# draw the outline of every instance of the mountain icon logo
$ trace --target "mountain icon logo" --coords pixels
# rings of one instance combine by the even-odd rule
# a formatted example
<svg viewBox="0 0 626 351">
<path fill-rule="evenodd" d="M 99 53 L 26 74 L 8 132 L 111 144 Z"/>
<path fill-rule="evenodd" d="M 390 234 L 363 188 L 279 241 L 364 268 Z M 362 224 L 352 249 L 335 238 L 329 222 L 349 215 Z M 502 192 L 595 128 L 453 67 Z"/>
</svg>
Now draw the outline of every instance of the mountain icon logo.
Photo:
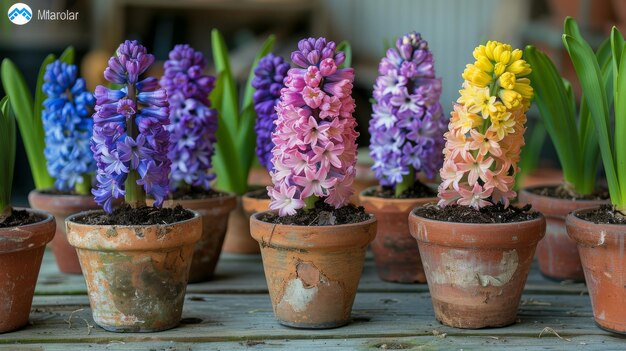
<svg viewBox="0 0 626 351">
<path fill-rule="evenodd" d="M 17 25 L 23 25 L 27 23 L 31 20 L 33 14 L 31 8 L 27 5 L 23 3 L 15 3 L 9 8 L 8 13 L 8 17 L 11 22 Z"/>
</svg>

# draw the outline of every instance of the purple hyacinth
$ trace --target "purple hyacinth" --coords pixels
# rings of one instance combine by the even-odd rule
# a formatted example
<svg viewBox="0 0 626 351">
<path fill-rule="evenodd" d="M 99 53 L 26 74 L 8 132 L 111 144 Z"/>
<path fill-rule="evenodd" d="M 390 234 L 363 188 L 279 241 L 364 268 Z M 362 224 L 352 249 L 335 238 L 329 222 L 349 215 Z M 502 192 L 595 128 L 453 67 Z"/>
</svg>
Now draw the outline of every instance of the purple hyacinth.
<svg viewBox="0 0 626 351">
<path fill-rule="evenodd" d="M 196 51 L 188 45 L 177 45 L 169 54 L 169 59 L 164 63 L 165 72 L 159 83 L 167 91 L 170 105 L 170 125 L 166 128 L 170 133 L 170 144 L 168 156 L 172 162 L 171 177 L 171 188 L 175 189 L 184 184 L 209 190 L 211 181 L 215 179 L 215 174 L 209 172 L 212 168 L 212 159 L 215 149 L 216 135 L 218 124 L 217 110 L 211 108 L 208 96 L 214 87 L 214 77 L 203 74 L 206 64 L 206 60 L 201 52 Z"/>
<path fill-rule="evenodd" d="M 252 86 L 256 89 L 253 98 L 255 106 L 254 107 L 258 117 L 255 126 L 255 131 L 257 136 L 256 143 L 256 151 L 260 164 L 266 168 L 270 173 L 273 169 L 272 158 L 272 150 L 274 146 L 271 136 L 275 128 L 274 122 L 277 117 L 275 107 L 280 97 L 280 90 L 285 86 L 283 82 L 291 65 L 282 58 L 271 53 L 260 59 L 257 67 L 254 72 L 255 76 L 252 82 Z"/>
<path fill-rule="evenodd" d="M 394 186 L 403 181 L 403 177 L 410 174 L 412 168 L 416 175 L 420 170 L 428 177 L 432 177 L 441 166 L 443 159 L 441 151 L 444 143 L 443 134 L 446 130 L 447 122 L 444 117 L 439 99 L 441 92 L 441 80 L 435 77 L 433 58 L 426 41 L 422 39 L 419 33 L 411 32 L 397 39 L 396 48 L 390 48 L 379 64 L 379 76 L 376 81 L 373 94 L 375 101 L 372 118 L 369 126 L 370 138 L 370 154 L 375 162 L 372 168 L 382 186 Z"/>
<path fill-rule="evenodd" d="M 154 56 L 147 53 L 147 49 L 135 41 L 125 41 L 110 59 L 104 75 L 109 82 L 122 85 L 122 89 L 110 89 L 103 86 L 96 87 L 95 94 L 96 102 L 93 134 L 91 145 L 97 165 L 97 187 L 92 190 L 96 201 L 108 212 L 112 212 L 112 199 L 124 196 L 130 205 L 137 206 L 145 202 L 145 193 L 150 194 L 155 200 L 155 206 L 160 206 L 169 190 L 169 181 L 170 161 L 167 156 L 169 145 L 169 133 L 165 128 L 169 123 L 169 113 L 167 95 L 165 89 L 160 89 L 158 80 L 152 76 L 139 81 L 140 76 L 147 70 L 154 61 Z"/>
</svg>

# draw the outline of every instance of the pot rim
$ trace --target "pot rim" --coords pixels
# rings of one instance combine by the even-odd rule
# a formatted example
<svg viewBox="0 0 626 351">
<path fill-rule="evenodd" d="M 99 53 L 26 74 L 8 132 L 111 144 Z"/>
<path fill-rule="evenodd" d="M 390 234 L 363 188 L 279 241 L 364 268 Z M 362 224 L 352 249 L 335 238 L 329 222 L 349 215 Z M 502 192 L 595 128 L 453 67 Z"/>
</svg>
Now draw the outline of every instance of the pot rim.
<svg viewBox="0 0 626 351">
<path fill-rule="evenodd" d="M 89 198 L 93 200 L 93 195 L 91 194 L 50 194 L 44 193 L 38 189 L 34 189 L 29 192 L 28 198 L 29 197 L 33 196 L 37 196 L 43 198 L 56 198 L 75 199 L 79 200 L 77 199 L 83 200 L 81 199 Z M 42 189 L 45 190 L 51 189 L 53 188 L 48 188 L 46 189 Z"/>
<path fill-rule="evenodd" d="M 95 210 L 82 211 L 71 215 L 66 218 L 65 223 L 72 223 L 72 226 L 93 227 L 105 227 L 128 228 L 134 228 L 167 227 L 180 224 L 189 222 L 194 220 L 199 217 L 202 217 L 196 210 L 185 208 L 184 209 L 193 213 L 194 217 L 184 220 L 171 223 L 163 224 L 139 225 L 126 225 L 106 224 L 94 225 L 81 223 L 73 221 L 76 217 L 83 216 L 93 213 L 98 212 L 105 212 L 101 209 Z"/>
<path fill-rule="evenodd" d="M 190 199 L 180 199 L 170 198 L 164 199 L 164 203 L 168 202 L 177 203 L 191 203 L 195 204 L 200 203 L 226 202 L 231 201 L 236 202 L 237 198 L 237 195 L 231 192 L 219 191 L 217 192 L 224 194 L 223 196 L 211 197 L 206 198 Z M 153 203 L 155 199 L 147 199 Z M 184 209 L 190 210 L 188 207 Z"/>
<path fill-rule="evenodd" d="M 581 218 L 575 215 L 585 212 L 588 212 L 593 210 L 597 210 L 600 206 L 596 206 L 592 207 L 588 207 L 579 209 L 573 211 L 568 214 L 565 222 L 572 225 L 576 225 L 576 222 L 583 223 L 589 226 L 596 226 L 600 227 L 608 228 L 609 231 L 626 231 L 626 224 L 597 223 Z"/>
<path fill-rule="evenodd" d="M 266 191 L 267 191 L 266 188 L 262 188 L 260 189 L 259 189 L 248 191 L 242 195 L 241 196 L 242 200 L 244 198 L 248 199 L 259 200 L 272 200 L 270 199 L 261 199 L 250 196 L 250 194 L 251 194 L 265 190 Z"/>
<path fill-rule="evenodd" d="M 558 203 L 582 203 L 592 205 L 609 203 L 610 199 L 601 200 L 577 199 L 565 199 L 554 197 L 537 194 L 529 191 L 530 189 L 543 188 L 554 186 L 559 186 L 554 184 L 546 184 L 542 185 L 536 185 L 520 189 L 518 197 L 523 193 L 527 196 L 530 197 L 546 198 Z"/>
<path fill-rule="evenodd" d="M 318 226 L 312 226 L 296 225 L 266 222 L 259 219 L 258 216 L 268 213 L 277 213 L 277 210 L 267 210 L 269 211 L 258 212 L 250 216 L 253 220 L 262 224 L 268 225 L 281 226 L 286 227 L 293 228 L 298 231 L 309 231 L 305 228 L 326 228 L 324 227 L 332 228 L 339 228 L 341 229 L 361 225 L 370 224 L 377 220 L 373 214 L 367 213 L 370 217 L 369 219 L 364 221 L 353 223 L 342 224 L 338 225 Z"/>
<path fill-rule="evenodd" d="M 538 211 L 535 212 L 539 213 L 539 217 L 529 220 L 512 222 L 496 223 L 471 223 L 457 222 L 445 221 L 437 220 L 419 216 L 415 213 L 415 209 L 412 209 L 409 215 L 411 217 L 419 218 L 421 221 L 433 223 L 447 223 L 462 226 L 468 228 L 475 228 L 483 226 L 511 225 L 528 225 L 530 226 L 539 221 L 545 220 L 545 215 Z"/>
<path fill-rule="evenodd" d="M 23 210 L 40 215 L 45 218 L 37 222 L 19 226 L 0 228 L 0 236 L 7 240 L 0 240 L 0 254 L 5 254 L 36 249 L 46 245 L 54 238 L 56 231 L 56 221 L 54 217 L 50 212 L 30 208 L 16 207 L 12 208 L 16 210 Z"/>
<path fill-rule="evenodd" d="M 425 200 L 432 200 L 437 199 L 437 196 L 427 197 L 403 198 L 389 198 L 367 195 L 364 193 L 371 190 L 380 188 L 380 184 L 375 186 L 371 186 L 361 191 L 358 195 L 359 198 L 368 199 L 379 199 L 383 201 L 404 204 L 424 201 Z"/>
<path fill-rule="evenodd" d="M 55 219 L 53 215 L 50 212 L 42 210 L 32 208 L 18 207 L 12 207 L 12 209 L 17 210 L 23 210 L 37 214 L 45 217 L 43 220 L 25 225 L 15 226 L 10 227 L 0 228 L 0 232 L 7 231 L 11 231 L 17 228 L 22 228 L 26 229 L 31 228 L 34 226 L 45 224 L 49 222 L 53 222 Z"/>
</svg>

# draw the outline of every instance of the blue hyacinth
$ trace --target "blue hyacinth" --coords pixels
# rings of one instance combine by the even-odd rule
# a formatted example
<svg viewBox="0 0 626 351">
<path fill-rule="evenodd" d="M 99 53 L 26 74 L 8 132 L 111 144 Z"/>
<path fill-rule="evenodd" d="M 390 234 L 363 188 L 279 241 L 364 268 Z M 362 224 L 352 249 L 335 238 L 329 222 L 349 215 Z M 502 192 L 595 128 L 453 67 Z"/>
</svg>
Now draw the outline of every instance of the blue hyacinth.
<svg viewBox="0 0 626 351">
<path fill-rule="evenodd" d="M 85 80 L 78 77 L 77 67 L 57 60 L 46 67 L 42 89 L 47 97 L 44 101 L 44 109 L 42 113 L 42 117 L 45 134 L 45 146 L 44 154 L 46 158 L 48 172 L 55 180 L 55 188 L 60 191 L 73 191 L 77 185 L 87 181 L 84 176 L 94 171 L 96 167 L 90 145 L 93 123 L 91 115 L 95 102 L 95 98 L 86 88 Z M 90 184 L 82 184 L 88 188 Z"/>
</svg>

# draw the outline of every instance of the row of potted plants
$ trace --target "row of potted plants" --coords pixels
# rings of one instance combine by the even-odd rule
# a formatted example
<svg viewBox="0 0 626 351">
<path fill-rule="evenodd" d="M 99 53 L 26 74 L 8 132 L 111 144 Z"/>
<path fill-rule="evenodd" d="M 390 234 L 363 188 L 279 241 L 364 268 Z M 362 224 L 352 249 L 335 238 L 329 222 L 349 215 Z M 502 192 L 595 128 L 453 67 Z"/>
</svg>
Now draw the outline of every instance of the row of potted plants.
<svg viewBox="0 0 626 351">
<path fill-rule="evenodd" d="M 95 171 L 94 201 L 104 208 L 70 215 L 56 233 L 75 247 L 82 272 L 86 278 L 94 320 L 107 331 L 161 331 L 179 324 L 187 282 L 211 279 L 227 229 L 239 226 L 239 237 L 259 242 L 244 253 L 260 247 L 274 313 L 281 324 L 303 328 L 328 328 L 348 324 L 367 248 L 371 241 L 381 279 L 402 283 L 428 282 L 437 319 L 448 325 L 465 329 L 513 324 L 535 249 L 547 227 L 542 213 L 509 204 L 517 194 L 512 190 L 524 137 L 526 114 L 534 95 L 549 134 L 556 143 L 566 182 L 562 187 L 526 191 L 521 199 L 549 215 L 547 251 L 567 240 L 563 234 L 564 202 L 570 212 L 594 189 L 597 161 L 594 150 L 601 149 L 612 205 L 595 210 L 579 210 L 567 216 L 567 232 L 578 244 L 598 324 L 611 331 L 626 332 L 618 302 L 623 296 L 623 229 L 621 174 L 624 108 L 621 104 L 624 40 L 617 28 L 596 54 L 585 42 L 573 20 L 566 19 L 564 40 L 585 91 L 577 129 L 573 96 L 546 56 L 529 46 L 525 52 L 494 40 L 474 49 L 475 62 L 463 71 L 464 82 L 450 119 L 445 119 L 439 99 L 441 87 L 427 43 L 417 32 L 401 36 L 380 63 L 370 127 L 370 153 L 375 162 L 373 169 L 382 186 L 361 192 L 362 208 L 350 204 L 356 170 L 357 150 L 349 46 L 318 38 L 303 39 L 291 56 L 292 65 L 270 53 L 274 38 L 268 38 L 253 65 L 240 108 L 224 42 L 217 30 L 211 35 L 218 80 L 204 74 L 205 58 L 187 45 L 178 45 L 170 54 L 163 78 L 143 77 L 155 58 L 136 41 L 125 41 L 111 58 L 103 75 L 111 86 L 98 86 L 92 96 L 76 73 L 71 48 L 58 59 L 47 57 L 33 103 L 17 70 L 10 61 L 3 62 L 2 80 L 8 95 L 2 102 L 3 162 L 0 227 L 0 262 L 3 267 L 20 256 L 32 275 L 20 289 L 13 286 L 14 276 L 7 276 L 1 307 L 16 318 L 0 325 L 1 332 L 25 325 L 45 243 L 54 235 L 53 217 L 44 212 L 12 210 L 9 203 L 15 140 L 13 111 L 19 124 L 38 189 L 30 198 L 32 207 L 49 207 L 58 219 L 93 206 L 90 201 L 71 210 L 42 200 L 83 193 L 91 188 L 90 171 Z M 259 193 L 236 199 L 248 190 L 247 181 L 255 147 L 259 161 L 271 174 L 272 185 Z M 614 96 L 616 136 L 610 136 L 609 112 Z M 438 169 L 441 182 L 436 190 L 419 180 L 435 176 Z M 546 194 L 565 194 L 565 199 L 544 207 Z M 542 264 L 543 273 L 558 279 L 577 279 L 552 272 L 550 265 Z M 577 257 L 572 248 L 562 259 Z M 599 299 L 608 290 L 610 302 Z M 40 191 L 54 184 L 55 190 Z"/>
</svg>

